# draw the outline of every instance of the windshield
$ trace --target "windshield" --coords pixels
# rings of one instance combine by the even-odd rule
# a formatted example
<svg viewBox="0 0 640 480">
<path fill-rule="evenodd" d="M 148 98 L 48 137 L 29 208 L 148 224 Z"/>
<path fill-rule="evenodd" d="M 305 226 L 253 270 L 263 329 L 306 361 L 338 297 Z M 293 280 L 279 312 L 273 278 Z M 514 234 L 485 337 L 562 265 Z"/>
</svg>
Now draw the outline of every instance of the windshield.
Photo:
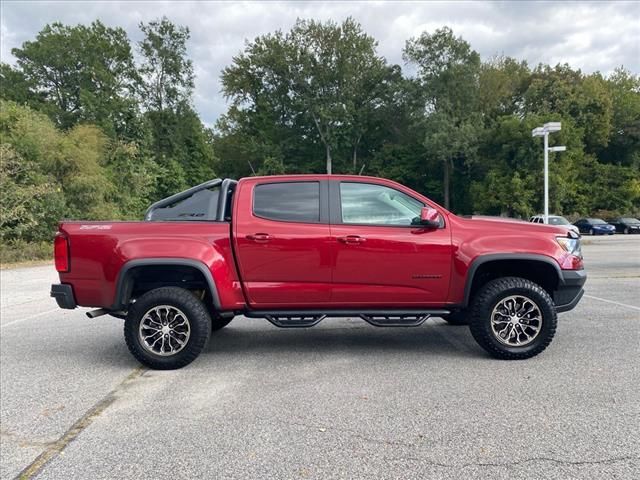
<svg viewBox="0 0 640 480">
<path fill-rule="evenodd" d="M 559 217 L 549 217 L 549 224 L 554 225 L 568 225 L 570 224 L 567 219 L 563 217 L 557 216 Z"/>
<path fill-rule="evenodd" d="M 631 224 L 640 223 L 640 220 L 633 218 L 623 218 L 620 220 L 624 223 Z"/>
<path fill-rule="evenodd" d="M 603 219 L 592 218 L 587 220 L 589 221 L 589 223 L 596 225 L 605 224 L 607 223 L 602 220 Z"/>
</svg>

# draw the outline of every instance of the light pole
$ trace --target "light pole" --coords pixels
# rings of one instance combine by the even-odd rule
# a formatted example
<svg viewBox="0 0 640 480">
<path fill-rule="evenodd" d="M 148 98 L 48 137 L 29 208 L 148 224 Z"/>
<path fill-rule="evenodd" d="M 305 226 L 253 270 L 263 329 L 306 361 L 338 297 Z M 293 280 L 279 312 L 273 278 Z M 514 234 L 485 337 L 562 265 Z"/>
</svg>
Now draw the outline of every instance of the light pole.
<svg viewBox="0 0 640 480">
<path fill-rule="evenodd" d="M 532 137 L 544 136 L 544 223 L 548 225 L 549 207 L 548 180 L 548 152 L 558 152 L 567 150 L 565 146 L 549 147 L 548 144 L 548 139 L 549 133 L 556 132 L 561 130 L 561 122 L 547 122 L 542 127 L 538 127 L 532 130 Z"/>
</svg>

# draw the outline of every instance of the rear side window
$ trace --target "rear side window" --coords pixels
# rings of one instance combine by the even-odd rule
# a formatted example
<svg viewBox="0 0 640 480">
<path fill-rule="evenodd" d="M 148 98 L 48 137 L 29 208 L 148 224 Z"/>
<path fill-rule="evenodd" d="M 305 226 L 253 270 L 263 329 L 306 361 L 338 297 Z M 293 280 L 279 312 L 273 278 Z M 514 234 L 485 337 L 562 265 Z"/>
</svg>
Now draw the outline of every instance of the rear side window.
<svg viewBox="0 0 640 480">
<path fill-rule="evenodd" d="M 254 198 L 253 211 L 255 215 L 263 218 L 280 221 L 318 223 L 320 219 L 320 187 L 319 182 L 287 182 L 283 183 L 261 184 L 256 186 L 254 190 Z"/>
<path fill-rule="evenodd" d="M 174 204 L 159 208 L 154 209 L 149 220 L 163 221 L 200 220 L 206 220 L 210 221 L 215 220 L 220 191 L 219 187 L 215 187 L 208 189 L 200 190 L 187 198 L 178 201 Z"/>
</svg>

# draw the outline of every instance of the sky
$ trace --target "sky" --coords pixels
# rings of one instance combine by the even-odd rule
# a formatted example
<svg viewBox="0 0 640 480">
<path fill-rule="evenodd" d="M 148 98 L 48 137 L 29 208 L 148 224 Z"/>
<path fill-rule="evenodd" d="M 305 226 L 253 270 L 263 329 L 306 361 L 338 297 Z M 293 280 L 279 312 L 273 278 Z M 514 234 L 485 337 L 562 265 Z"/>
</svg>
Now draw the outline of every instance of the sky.
<svg viewBox="0 0 640 480">
<path fill-rule="evenodd" d="M 2 0 L 0 56 L 3 62 L 15 63 L 10 50 L 35 37 L 45 24 L 57 21 L 67 24 L 89 23 L 97 18 L 108 26 L 124 28 L 133 43 L 142 40 L 138 25 L 166 15 L 172 22 L 190 27 L 189 54 L 193 60 L 196 76 L 194 104 L 205 124 L 212 126 L 218 117 L 226 111 L 227 104 L 220 90 L 220 73 L 244 47 L 245 43 L 258 36 L 280 29 L 287 32 L 298 18 L 341 21 L 350 16 L 362 24 L 364 30 L 378 41 L 378 52 L 390 62 L 404 66 L 401 53 L 406 40 L 425 31 L 430 32 L 447 24 L 486 59 L 496 55 L 506 55 L 527 61 L 529 65 L 567 63 L 586 72 L 599 71 L 607 75 L 620 65 L 636 74 L 640 74 L 640 1 L 579 2 L 545 1 L 364 1 L 300 2 L 266 1 L 260 2 L 214 1 L 22 1 Z"/>
</svg>

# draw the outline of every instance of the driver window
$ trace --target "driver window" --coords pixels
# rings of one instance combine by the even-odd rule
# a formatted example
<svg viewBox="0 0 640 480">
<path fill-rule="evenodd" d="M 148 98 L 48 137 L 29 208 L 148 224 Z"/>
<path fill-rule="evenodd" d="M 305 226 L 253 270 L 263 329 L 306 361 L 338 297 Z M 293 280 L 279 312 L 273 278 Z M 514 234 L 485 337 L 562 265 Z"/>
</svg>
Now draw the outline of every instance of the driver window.
<svg viewBox="0 0 640 480">
<path fill-rule="evenodd" d="M 421 209 L 426 205 L 399 191 L 385 186 L 372 184 L 340 182 L 342 222 L 346 224 L 360 224 L 406 226 L 411 226 L 420 216 Z"/>
</svg>

